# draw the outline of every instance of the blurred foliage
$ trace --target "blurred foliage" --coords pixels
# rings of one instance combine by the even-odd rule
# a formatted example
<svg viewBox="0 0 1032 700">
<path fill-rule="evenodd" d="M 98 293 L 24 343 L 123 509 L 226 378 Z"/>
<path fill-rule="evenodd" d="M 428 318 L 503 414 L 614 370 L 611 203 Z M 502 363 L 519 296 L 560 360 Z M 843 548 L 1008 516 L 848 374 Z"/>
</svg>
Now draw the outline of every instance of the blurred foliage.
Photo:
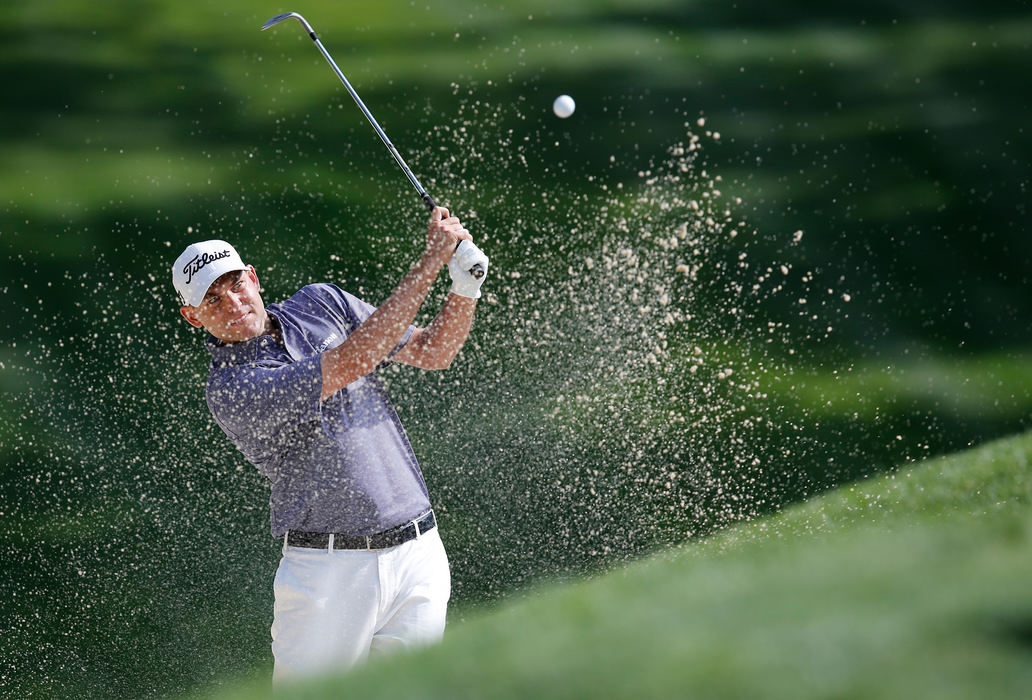
<svg viewBox="0 0 1032 700">
<path fill-rule="evenodd" d="M 785 4 L 602 0 L 496 6 L 451 2 L 299 6 L 426 187 L 467 221 L 492 258 L 491 303 L 484 303 L 465 354 L 447 374 L 390 373 L 391 390 L 425 469 L 453 562 L 457 614 L 541 579 L 579 576 L 654 548 L 712 531 L 874 472 L 1020 429 L 1029 424 L 1028 187 L 1030 168 L 1028 73 L 1032 14 L 1025 3 L 868 3 L 862 8 Z M 267 663 L 272 579 L 278 552 L 266 535 L 266 487 L 211 423 L 201 396 L 207 361 L 200 336 L 180 321 L 166 271 L 175 253 L 198 236 L 227 238 L 257 267 L 271 302 L 312 281 L 335 281 L 376 303 L 417 254 L 426 212 L 300 27 L 257 28 L 283 8 L 233 1 L 211 5 L 10 2 L 0 36 L 0 284 L 4 341 L 0 347 L 0 547 L 7 572 L 3 624 L 10 632 L 0 686 L 17 696 L 139 697 L 203 686 Z M 742 245 L 711 242 L 697 284 L 670 283 L 696 319 L 671 325 L 665 362 L 643 365 L 651 317 L 634 317 L 636 285 L 595 288 L 584 257 L 677 226 L 679 207 L 654 213 L 639 204 L 689 129 L 708 134 L 705 159 L 684 175 L 702 184 L 719 174 L 723 199 L 741 198 Z M 741 253 L 788 270 L 776 293 L 749 298 L 749 313 L 726 313 Z M 750 367 L 748 393 L 716 379 L 718 364 Z M 574 94 L 579 109 L 569 121 L 551 116 L 551 100 L 560 93 Z M 709 362 L 698 375 L 686 371 L 695 346 Z M 777 328 L 776 343 L 761 344 L 767 323 Z"/>
</svg>

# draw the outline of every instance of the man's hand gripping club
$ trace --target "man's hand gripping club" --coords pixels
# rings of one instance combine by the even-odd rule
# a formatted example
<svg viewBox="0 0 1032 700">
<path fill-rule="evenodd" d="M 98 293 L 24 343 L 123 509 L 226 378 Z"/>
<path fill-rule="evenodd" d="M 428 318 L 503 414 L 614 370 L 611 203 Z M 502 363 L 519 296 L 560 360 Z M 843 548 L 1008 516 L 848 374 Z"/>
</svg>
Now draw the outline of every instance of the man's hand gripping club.
<svg viewBox="0 0 1032 700">
<path fill-rule="evenodd" d="M 435 224 L 445 231 L 454 232 L 458 240 L 458 244 L 448 262 L 449 273 L 452 281 L 450 292 L 465 297 L 477 299 L 482 295 L 480 289 L 486 277 L 489 263 L 489 259 L 473 242 L 468 230 L 463 227 L 457 218 L 449 216 L 448 211 L 442 207 L 435 207 L 431 215 L 430 227 L 432 236 Z"/>
<path fill-rule="evenodd" d="M 326 398 L 350 383 L 372 371 L 400 341 L 418 311 L 442 266 L 460 252 L 455 249 L 459 244 L 468 244 L 477 255 L 474 260 L 481 263 L 486 272 L 488 258 L 472 244 L 472 237 L 457 218 L 450 216 L 447 210 L 436 206 L 431 214 L 425 250 L 419 261 L 401 281 L 387 300 L 339 346 L 324 353 L 322 357 L 322 398 Z M 467 293 L 455 292 L 461 296 L 476 298 L 484 278 L 474 279 L 467 267 L 461 288 Z M 450 325 L 446 319 L 451 316 L 446 305 L 439 317 L 444 316 L 442 324 L 432 323 L 429 331 L 444 330 Z M 454 334 L 431 332 L 416 345 L 425 347 L 432 338 Z M 472 309 L 462 315 L 467 333 Z M 415 354 L 417 347 L 412 347 L 409 355 Z M 457 273 L 453 273 L 453 292 Z M 462 255 L 470 256 L 467 248 Z M 458 345 L 450 353 L 457 352 Z"/>
</svg>

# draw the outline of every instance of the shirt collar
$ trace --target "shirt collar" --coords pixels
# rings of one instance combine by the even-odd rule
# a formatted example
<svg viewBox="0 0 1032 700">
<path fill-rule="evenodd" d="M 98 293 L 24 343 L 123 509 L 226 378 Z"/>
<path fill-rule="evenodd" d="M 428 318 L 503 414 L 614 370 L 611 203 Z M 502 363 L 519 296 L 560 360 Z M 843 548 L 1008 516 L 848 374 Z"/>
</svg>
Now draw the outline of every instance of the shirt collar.
<svg viewBox="0 0 1032 700">
<path fill-rule="evenodd" d="M 272 336 L 264 335 L 244 341 L 227 345 L 220 340 L 210 335 L 206 342 L 206 346 L 210 353 L 214 363 L 229 365 L 245 364 L 255 361 L 264 354 L 267 348 L 276 345 L 276 341 Z"/>
</svg>

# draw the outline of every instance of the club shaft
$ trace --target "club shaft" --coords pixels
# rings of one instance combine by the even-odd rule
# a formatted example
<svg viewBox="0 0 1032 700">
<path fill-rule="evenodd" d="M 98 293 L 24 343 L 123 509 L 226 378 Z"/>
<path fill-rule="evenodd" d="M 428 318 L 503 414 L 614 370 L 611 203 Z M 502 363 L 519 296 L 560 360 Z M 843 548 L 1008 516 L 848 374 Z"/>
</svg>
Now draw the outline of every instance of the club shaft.
<svg viewBox="0 0 1032 700">
<path fill-rule="evenodd" d="M 437 205 L 425 190 L 374 117 L 314 32 L 310 32 L 310 36 L 339 79 L 376 132 L 419 195 L 431 210 Z"/>
<path fill-rule="evenodd" d="M 303 27 L 329 64 L 339 79 L 388 149 L 395 160 L 429 209 L 433 210 L 437 205 L 421 185 L 380 126 L 324 46 L 311 26 L 301 15 L 295 12 L 289 12 L 272 17 L 262 27 L 263 31 L 288 19 L 296 19 Z M 469 271 L 475 278 L 480 279 L 486 274 L 486 269 L 478 262 Z"/>
</svg>

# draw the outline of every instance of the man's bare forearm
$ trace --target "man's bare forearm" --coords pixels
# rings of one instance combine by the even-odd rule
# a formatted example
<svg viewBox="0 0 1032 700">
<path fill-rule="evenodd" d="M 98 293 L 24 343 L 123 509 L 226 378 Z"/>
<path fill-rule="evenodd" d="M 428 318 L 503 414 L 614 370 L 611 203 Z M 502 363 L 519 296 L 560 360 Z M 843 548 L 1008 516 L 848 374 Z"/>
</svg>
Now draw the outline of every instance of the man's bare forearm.
<svg viewBox="0 0 1032 700">
<path fill-rule="evenodd" d="M 458 354 L 469 335 L 477 300 L 455 294 L 449 294 L 440 311 L 430 324 L 408 343 L 403 351 L 398 356 L 396 360 L 425 369 L 446 369 Z"/>
</svg>

